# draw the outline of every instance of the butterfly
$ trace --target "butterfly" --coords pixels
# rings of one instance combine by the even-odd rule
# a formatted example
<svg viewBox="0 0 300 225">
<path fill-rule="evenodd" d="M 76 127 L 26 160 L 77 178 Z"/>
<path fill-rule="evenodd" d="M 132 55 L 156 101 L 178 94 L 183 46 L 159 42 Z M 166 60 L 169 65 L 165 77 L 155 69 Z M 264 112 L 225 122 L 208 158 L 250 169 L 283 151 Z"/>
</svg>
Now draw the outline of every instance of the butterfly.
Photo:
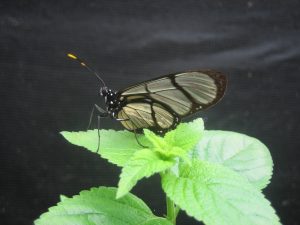
<svg viewBox="0 0 300 225">
<path fill-rule="evenodd" d="M 197 112 L 208 108 L 216 104 L 223 96 L 226 90 L 227 80 L 226 76 L 222 73 L 214 70 L 203 70 L 175 73 L 163 76 L 142 82 L 119 91 L 112 90 L 107 87 L 101 77 L 82 60 L 72 54 L 68 54 L 69 57 L 78 61 L 81 65 L 85 67 L 96 75 L 102 84 L 99 91 L 100 96 L 104 98 L 106 106 L 105 110 L 96 105 L 93 109 L 97 110 L 101 117 L 110 117 L 121 122 L 126 129 L 135 133 L 139 133 L 145 128 L 151 130 L 157 134 L 163 134 L 175 128 L 183 118 Z"/>
</svg>

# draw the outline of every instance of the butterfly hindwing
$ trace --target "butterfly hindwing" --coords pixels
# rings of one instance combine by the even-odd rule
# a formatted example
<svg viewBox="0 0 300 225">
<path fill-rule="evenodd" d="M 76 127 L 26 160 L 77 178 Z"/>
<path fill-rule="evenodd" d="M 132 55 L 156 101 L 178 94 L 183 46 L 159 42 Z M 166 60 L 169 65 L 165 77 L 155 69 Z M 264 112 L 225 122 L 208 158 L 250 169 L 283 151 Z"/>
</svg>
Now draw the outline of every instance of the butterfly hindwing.
<svg viewBox="0 0 300 225">
<path fill-rule="evenodd" d="M 176 125 L 179 119 L 162 105 L 158 103 L 150 101 L 152 100 L 146 101 L 144 100 L 132 102 L 125 105 L 118 113 L 118 118 L 122 119 L 121 123 L 126 129 L 139 131 L 144 128 L 147 128 L 159 133 L 162 133 L 170 129 Z"/>
</svg>

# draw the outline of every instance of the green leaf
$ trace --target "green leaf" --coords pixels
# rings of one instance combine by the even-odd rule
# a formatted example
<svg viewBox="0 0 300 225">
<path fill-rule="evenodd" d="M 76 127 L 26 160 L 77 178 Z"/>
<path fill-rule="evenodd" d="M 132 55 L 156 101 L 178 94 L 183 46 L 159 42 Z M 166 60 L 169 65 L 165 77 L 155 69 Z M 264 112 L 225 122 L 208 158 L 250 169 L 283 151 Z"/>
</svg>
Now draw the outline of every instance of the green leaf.
<svg viewBox="0 0 300 225">
<path fill-rule="evenodd" d="M 270 181 L 272 175 L 273 165 L 272 159 L 268 148 L 258 140 L 243 134 L 226 131 L 205 131 L 201 140 L 192 153 L 195 157 L 203 160 L 221 164 L 245 176 L 248 180 L 258 188 L 263 189 Z"/>
<path fill-rule="evenodd" d="M 169 132 L 162 138 L 150 130 L 144 129 L 144 133 L 149 142 L 151 142 L 150 148 L 135 152 L 134 156 L 130 159 L 122 170 L 119 183 L 117 198 L 119 198 L 130 191 L 133 186 L 136 185 L 137 181 L 144 177 L 148 177 L 154 174 L 170 168 L 175 164 L 175 158 L 178 157 L 189 163 L 190 161 L 186 153 L 194 147 L 202 136 L 202 132 L 204 128 L 202 119 L 197 119 L 192 122 L 180 124 L 175 130 Z"/>
<path fill-rule="evenodd" d="M 40 218 L 35 221 L 35 225 L 143 225 L 141 224 L 150 225 L 172 225 L 167 220 L 153 215 L 151 211 L 143 201 L 131 194 L 128 194 L 121 199 L 117 200 L 115 198 L 116 192 L 115 188 L 100 187 L 98 188 L 93 188 L 88 191 L 83 191 L 78 195 L 71 198 L 66 198 L 56 206 L 49 208 L 49 211 L 41 215 Z"/>
<path fill-rule="evenodd" d="M 157 135 L 153 132 L 147 129 L 144 129 L 144 134 L 147 139 L 151 142 L 153 148 L 164 148 L 168 147 L 166 142 L 165 142 L 164 138 L 163 138 L 158 135 Z"/>
<path fill-rule="evenodd" d="M 117 193 L 117 198 L 121 197 L 128 193 L 136 184 L 138 180 L 142 179 L 144 177 L 149 177 L 154 174 L 165 170 L 171 167 L 175 164 L 175 160 L 171 159 L 164 159 L 156 152 L 149 149 L 144 149 L 136 152 L 133 156 L 127 163 L 123 168 L 120 176 L 119 187 Z"/>
<path fill-rule="evenodd" d="M 158 217 L 150 219 L 149 220 L 142 223 L 141 225 L 173 225 L 170 221 L 164 218 Z"/>
<path fill-rule="evenodd" d="M 127 131 L 100 130 L 100 145 L 99 154 L 110 162 L 122 167 L 123 167 L 136 151 L 143 149 L 144 148 L 137 143 L 134 133 Z M 160 148 L 164 148 L 164 151 L 169 150 L 170 144 L 172 150 L 172 145 L 183 149 L 186 151 L 191 149 L 197 141 L 194 140 L 200 138 L 203 130 L 203 122 L 201 118 L 190 123 L 185 123 L 181 124 L 173 131 L 166 134 L 166 138 L 162 138 L 156 135 L 152 132 L 146 129 L 145 132 L 146 138 L 144 135 L 138 136 L 139 141 L 145 146 Z M 60 133 L 71 143 L 85 148 L 92 152 L 96 152 L 98 144 L 98 130 L 90 130 L 86 131 L 72 132 L 64 131 Z"/>
<path fill-rule="evenodd" d="M 100 131 L 100 149 L 98 153 L 104 158 L 113 163 L 119 166 L 124 166 L 130 157 L 137 151 L 144 148 L 138 144 L 135 138 L 134 133 L 127 131 L 102 130 Z M 78 132 L 70 132 L 64 131 L 60 133 L 67 139 L 71 143 L 75 145 L 81 146 L 93 152 L 96 152 L 98 144 L 98 134 L 97 130 L 89 130 L 85 132 L 82 131 Z M 138 136 L 140 142 L 145 145 L 150 145 L 150 142 L 143 136 Z"/>
<path fill-rule="evenodd" d="M 61 202 L 65 200 L 66 199 L 68 199 L 68 197 L 64 195 L 60 195 L 60 200 Z"/>
<path fill-rule="evenodd" d="M 271 206 L 269 201 L 265 199 L 262 193 L 258 189 L 248 182 L 246 178 L 231 170 L 221 165 L 203 161 L 195 160 L 191 167 L 187 165 L 183 165 L 180 172 L 181 176 L 178 177 L 171 173 L 165 174 L 162 178 L 162 182 L 163 188 L 169 198 L 182 209 L 186 211 L 188 215 L 192 216 L 208 225 L 280 225 L 279 219 Z"/>
<path fill-rule="evenodd" d="M 204 127 L 202 119 L 197 119 L 192 122 L 188 123 L 182 123 L 178 125 L 176 129 L 168 132 L 164 137 L 160 137 L 150 130 L 144 129 L 144 133 L 149 142 L 151 142 L 152 146 L 150 146 L 153 150 L 159 153 L 167 158 L 172 158 L 179 157 L 185 159 L 183 160 L 188 160 L 187 153 L 189 151 L 198 143 L 202 135 Z"/>
<path fill-rule="evenodd" d="M 164 138 L 167 143 L 172 146 L 176 146 L 181 148 L 186 151 L 186 152 L 190 150 L 198 143 L 202 136 L 204 129 L 204 125 L 203 121 L 200 117 L 199 119 L 195 119 L 194 121 L 187 123 L 180 123 L 175 130 L 173 130 L 167 133 Z"/>
</svg>

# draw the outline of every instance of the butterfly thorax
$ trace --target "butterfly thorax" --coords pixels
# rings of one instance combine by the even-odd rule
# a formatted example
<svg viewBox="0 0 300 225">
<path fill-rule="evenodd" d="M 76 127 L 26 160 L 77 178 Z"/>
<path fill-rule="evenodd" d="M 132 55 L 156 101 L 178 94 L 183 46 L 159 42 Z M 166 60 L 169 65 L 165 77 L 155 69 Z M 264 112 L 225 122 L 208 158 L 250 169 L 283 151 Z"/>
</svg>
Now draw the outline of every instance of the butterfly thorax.
<svg viewBox="0 0 300 225">
<path fill-rule="evenodd" d="M 116 92 L 110 89 L 106 88 L 102 88 L 101 90 L 100 88 L 100 94 L 103 98 L 104 96 L 106 107 L 107 105 L 107 111 L 110 116 L 115 118 L 118 112 L 121 110 L 122 106 L 122 102 L 118 100 Z"/>
</svg>

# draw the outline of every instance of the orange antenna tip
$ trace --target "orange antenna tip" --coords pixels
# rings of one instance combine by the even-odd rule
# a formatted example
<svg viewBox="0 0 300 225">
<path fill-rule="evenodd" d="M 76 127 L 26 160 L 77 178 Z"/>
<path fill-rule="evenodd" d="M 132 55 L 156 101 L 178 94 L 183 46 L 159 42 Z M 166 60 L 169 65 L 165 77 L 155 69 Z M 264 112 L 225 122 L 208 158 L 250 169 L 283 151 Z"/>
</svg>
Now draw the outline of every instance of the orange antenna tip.
<svg viewBox="0 0 300 225">
<path fill-rule="evenodd" d="M 96 71 L 92 69 L 83 61 L 75 55 L 71 53 L 68 53 L 67 56 L 72 59 L 76 60 L 80 65 L 84 67 L 95 75 L 100 81 L 105 88 L 106 86 L 104 82 L 100 76 L 98 75 Z"/>
<path fill-rule="evenodd" d="M 77 60 L 78 58 L 74 55 L 70 53 L 69 53 L 66 55 L 70 58 Z"/>
</svg>

